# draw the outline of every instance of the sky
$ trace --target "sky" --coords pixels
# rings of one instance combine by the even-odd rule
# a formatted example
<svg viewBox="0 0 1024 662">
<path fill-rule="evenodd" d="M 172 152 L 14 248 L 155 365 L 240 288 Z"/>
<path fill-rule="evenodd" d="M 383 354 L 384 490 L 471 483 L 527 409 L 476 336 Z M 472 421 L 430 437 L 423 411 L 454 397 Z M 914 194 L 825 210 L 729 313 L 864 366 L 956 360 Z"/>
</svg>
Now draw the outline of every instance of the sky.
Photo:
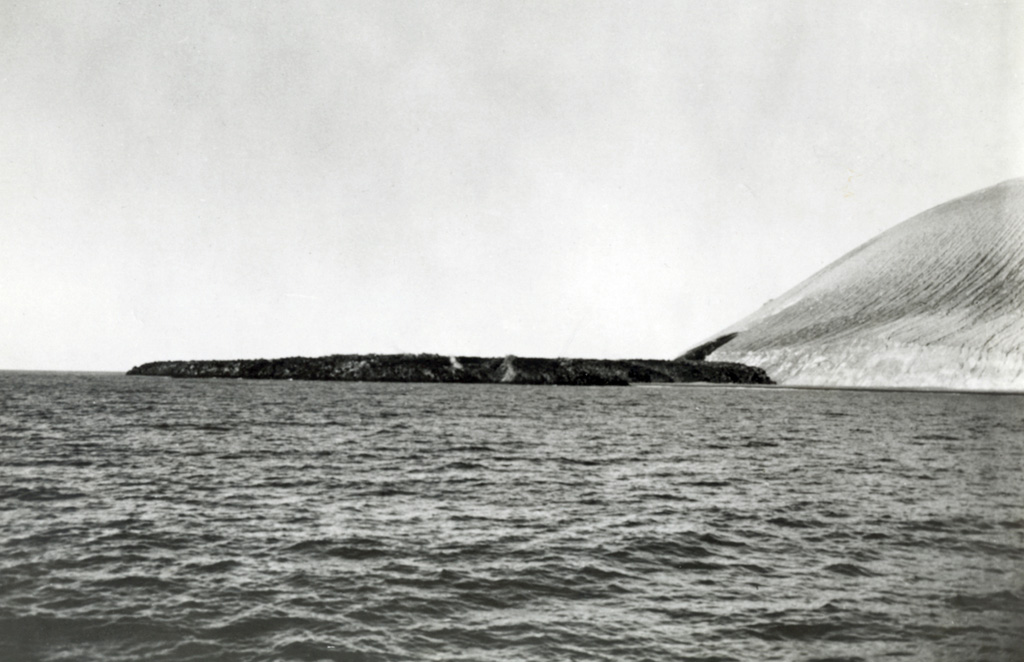
<svg viewBox="0 0 1024 662">
<path fill-rule="evenodd" d="M 938 203 L 1024 174 L 1024 2 L 904 1 L 543 1 L 147 2 L 4 0 L 0 5 L 0 369 L 121 370 L 153 360 L 254 358 L 343 353 L 420 353 L 610 358 L 674 358 L 889 227 Z"/>
</svg>

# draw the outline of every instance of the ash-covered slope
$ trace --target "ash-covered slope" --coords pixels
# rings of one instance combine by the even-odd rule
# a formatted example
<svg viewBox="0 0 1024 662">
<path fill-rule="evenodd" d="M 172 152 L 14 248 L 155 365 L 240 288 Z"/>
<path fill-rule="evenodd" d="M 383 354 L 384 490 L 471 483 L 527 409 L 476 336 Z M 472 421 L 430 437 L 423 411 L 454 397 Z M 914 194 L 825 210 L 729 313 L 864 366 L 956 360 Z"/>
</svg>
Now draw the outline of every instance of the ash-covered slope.
<svg viewBox="0 0 1024 662">
<path fill-rule="evenodd" d="M 958 198 L 924 212 L 892 228 L 843 257 L 745 319 L 715 335 L 725 341 L 716 347 L 713 339 L 683 357 L 735 362 L 761 367 L 778 383 L 794 385 L 939 388 L 974 390 L 1024 390 L 1024 179 L 1016 179 Z"/>
</svg>

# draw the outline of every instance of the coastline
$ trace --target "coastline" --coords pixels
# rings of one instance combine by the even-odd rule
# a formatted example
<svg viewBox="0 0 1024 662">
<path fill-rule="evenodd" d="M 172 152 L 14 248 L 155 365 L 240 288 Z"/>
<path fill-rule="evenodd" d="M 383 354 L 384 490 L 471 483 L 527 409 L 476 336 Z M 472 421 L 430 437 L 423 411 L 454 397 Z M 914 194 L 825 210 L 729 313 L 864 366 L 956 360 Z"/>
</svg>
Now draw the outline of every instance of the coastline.
<svg viewBox="0 0 1024 662">
<path fill-rule="evenodd" d="M 679 360 L 631 359 L 528 358 L 509 356 L 493 358 L 414 354 L 369 355 L 333 355 L 321 357 L 293 357 L 273 359 L 252 359 L 149 362 L 132 368 L 126 374 L 132 376 L 160 376 L 176 378 L 232 378 L 289 380 L 532 384 L 567 385 L 627 385 L 635 383 L 679 383 L 702 382 L 721 384 L 774 384 L 767 374 L 759 368 L 736 363 Z"/>
</svg>

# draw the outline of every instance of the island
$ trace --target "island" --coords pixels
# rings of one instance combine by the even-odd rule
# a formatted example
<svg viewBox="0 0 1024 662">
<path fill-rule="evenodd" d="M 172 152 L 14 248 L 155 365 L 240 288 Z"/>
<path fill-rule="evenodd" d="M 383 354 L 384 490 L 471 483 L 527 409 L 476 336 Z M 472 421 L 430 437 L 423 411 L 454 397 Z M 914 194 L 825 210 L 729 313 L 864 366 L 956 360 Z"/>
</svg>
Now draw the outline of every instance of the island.
<svg viewBox="0 0 1024 662">
<path fill-rule="evenodd" d="M 184 378 L 210 378 L 397 382 L 492 383 L 550 385 L 627 385 L 637 383 L 661 383 L 704 382 L 720 384 L 773 384 L 763 369 L 732 362 L 695 361 L 686 359 L 666 360 L 643 359 L 616 360 L 567 358 L 524 358 L 513 356 L 490 358 L 420 354 L 380 355 L 379 354 L 262 359 L 171 361 L 150 362 L 131 368 L 127 375 Z"/>
<path fill-rule="evenodd" d="M 679 357 L 687 360 L 706 359 L 760 366 L 782 386 L 884 388 L 1024 392 L 1024 178 L 1009 180 L 938 205 L 900 223 L 860 246 Z"/>
</svg>

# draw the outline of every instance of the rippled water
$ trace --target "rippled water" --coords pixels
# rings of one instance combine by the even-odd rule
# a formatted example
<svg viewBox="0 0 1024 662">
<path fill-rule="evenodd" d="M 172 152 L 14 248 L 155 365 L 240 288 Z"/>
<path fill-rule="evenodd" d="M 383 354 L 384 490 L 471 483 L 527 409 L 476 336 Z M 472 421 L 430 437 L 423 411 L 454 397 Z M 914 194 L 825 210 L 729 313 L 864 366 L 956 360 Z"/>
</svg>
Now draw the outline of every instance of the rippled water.
<svg viewBox="0 0 1024 662">
<path fill-rule="evenodd" d="M 178 380 L 86 374 L 0 373 L 0 660 L 1024 660 L 1024 396 L 679 386 L 607 388 Z"/>
</svg>

